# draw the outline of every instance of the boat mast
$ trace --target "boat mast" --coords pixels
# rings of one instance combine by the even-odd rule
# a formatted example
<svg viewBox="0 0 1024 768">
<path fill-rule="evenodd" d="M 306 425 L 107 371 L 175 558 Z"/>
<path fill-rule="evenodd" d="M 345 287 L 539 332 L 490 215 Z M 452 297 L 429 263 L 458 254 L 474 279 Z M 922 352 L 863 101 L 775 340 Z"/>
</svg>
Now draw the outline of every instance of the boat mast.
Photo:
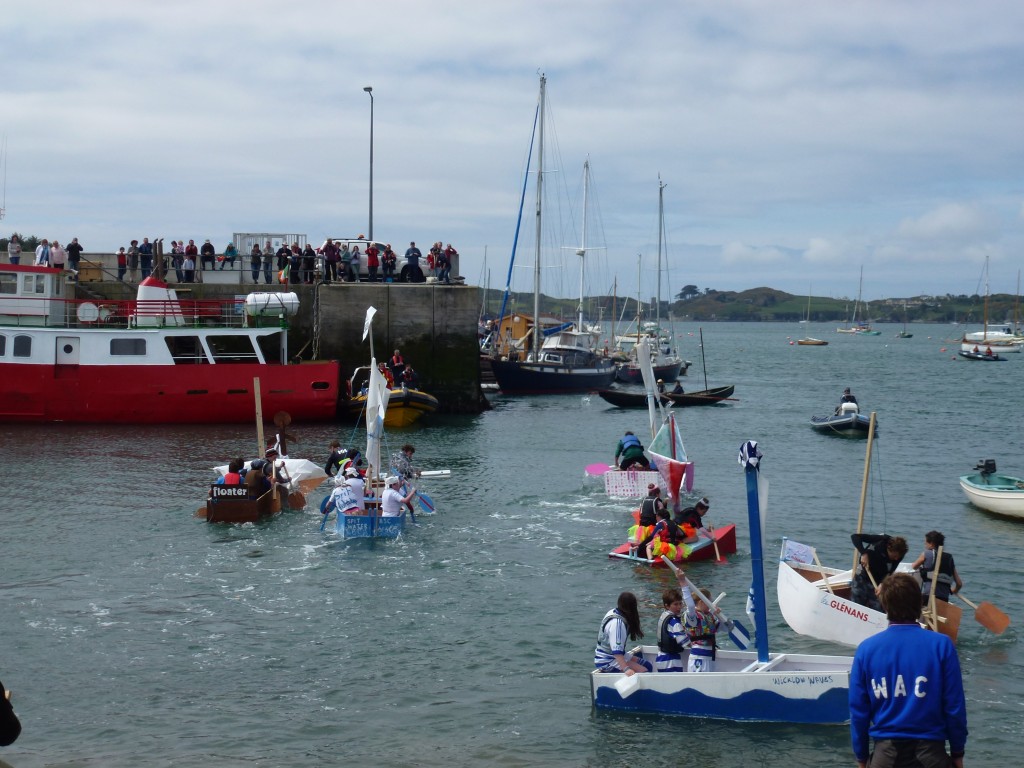
<svg viewBox="0 0 1024 768">
<path fill-rule="evenodd" d="M 536 247 L 534 281 L 534 323 L 533 346 L 533 360 L 539 363 L 541 343 L 540 311 L 541 257 L 542 231 L 541 233 L 543 180 L 545 100 L 546 77 L 542 74 L 540 78 L 540 93 L 539 98 L 540 106 L 538 130 L 538 166 L 536 196 Z"/>
<path fill-rule="evenodd" d="M 587 202 L 589 183 L 589 157 L 584 164 L 583 214 L 582 219 L 582 236 L 581 247 L 577 250 L 577 254 L 580 258 L 579 295 L 577 330 L 582 333 L 584 329 L 583 322 L 584 286 L 584 272 L 585 256 L 587 248 L 586 244 L 587 226 Z"/>
<path fill-rule="evenodd" d="M 989 258 L 986 254 L 985 275 L 985 296 L 983 308 L 983 343 L 987 343 L 988 310 L 989 290 Z"/>
<path fill-rule="evenodd" d="M 663 190 L 667 185 L 660 178 L 659 174 L 659 221 L 658 244 L 657 279 L 657 299 L 656 320 L 660 328 L 661 285 L 661 265 L 664 224 L 663 197 Z"/>
</svg>

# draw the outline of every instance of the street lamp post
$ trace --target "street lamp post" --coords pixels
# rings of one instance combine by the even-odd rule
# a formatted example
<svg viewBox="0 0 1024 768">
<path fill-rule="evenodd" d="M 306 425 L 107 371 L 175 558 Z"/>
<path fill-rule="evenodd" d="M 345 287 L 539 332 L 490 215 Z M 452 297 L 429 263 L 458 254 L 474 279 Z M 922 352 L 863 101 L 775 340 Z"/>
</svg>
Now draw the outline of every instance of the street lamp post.
<svg viewBox="0 0 1024 768">
<path fill-rule="evenodd" d="M 362 89 L 369 94 L 371 103 L 370 136 L 370 154 L 369 177 L 369 230 L 368 237 L 371 242 L 373 239 L 373 142 L 373 111 L 374 101 L 371 86 L 367 86 Z"/>
</svg>

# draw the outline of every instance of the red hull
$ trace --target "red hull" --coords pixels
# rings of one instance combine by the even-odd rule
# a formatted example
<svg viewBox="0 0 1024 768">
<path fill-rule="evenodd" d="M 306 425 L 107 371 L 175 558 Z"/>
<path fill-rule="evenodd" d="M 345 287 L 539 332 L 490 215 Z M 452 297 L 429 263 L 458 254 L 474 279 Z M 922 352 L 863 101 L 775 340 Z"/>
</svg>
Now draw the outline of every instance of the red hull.
<svg viewBox="0 0 1024 768">
<path fill-rule="evenodd" d="M 734 554 L 736 550 L 736 533 L 734 523 L 715 529 L 714 537 L 718 545 L 718 551 L 723 557 L 728 554 Z M 690 557 L 678 557 L 674 562 L 678 563 L 714 560 L 716 555 L 715 548 L 711 543 L 694 551 Z M 627 542 L 612 550 L 608 557 L 620 557 L 641 563 L 649 563 L 655 567 L 667 567 L 660 558 L 652 562 L 643 558 L 629 557 L 630 544 Z"/>
<path fill-rule="evenodd" d="M 330 420 L 336 417 L 339 397 L 340 365 L 334 361 L 294 365 L 258 364 L 104 366 L 0 365 L 0 422 L 55 422 L 149 424 L 174 423 L 242 423 L 252 421 L 255 415 L 253 379 L 260 378 L 261 405 L 264 415 L 286 410 L 295 421 Z"/>
</svg>

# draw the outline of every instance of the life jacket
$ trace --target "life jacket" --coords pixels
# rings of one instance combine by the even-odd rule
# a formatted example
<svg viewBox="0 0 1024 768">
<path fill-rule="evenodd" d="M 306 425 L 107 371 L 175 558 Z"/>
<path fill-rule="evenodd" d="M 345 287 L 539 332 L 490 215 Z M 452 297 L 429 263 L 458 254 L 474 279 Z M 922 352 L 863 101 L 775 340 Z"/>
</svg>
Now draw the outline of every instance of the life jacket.
<svg viewBox="0 0 1024 768">
<path fill-rule="evenodd" d="M 695 624 L 684 623 L 684 628 L 692 643 L 706 648 L 708 647 L 715 648 L 717 644 L 716 641 L 716 627 L 713 618 L 707 614 L 697 611 L 694 614 L 696 618 Z"/>
<path fill-rule="evenodd" d="M 642 500 L 639 517 L 639 524 L 646 526 L 653 526 L 657 523 L 656 506 L 657 497 L 648 497 Z"/>
<path fill-rule="evenodd" d="M 611 621 L 617 619 L 622 620 L 625 624 L 625 618 L 619 613 L 617 609 L 612 609 L 604 618 L 598 633 L 597 645 L 609 654 L 613 651 L 607 642 L 605 632 L 606 628 Z"/>
<path fill-rule="evenodd" d="M 623 452 L 631 448 L 636 447 L 643 449 L 642 443 L 639 440 L 635 435 L 626 435 L 621 439 Z"/>
<path fill-rule="evenodd" d="M 664 653 L 671 654 L 681 654 L 684 648 L 668 630 L 669 619 L 679 617 L 665 609 L 662 613 L 659 619 L 657 632 L 658 638 L 658 649 Z"/>
<path fill-rule="evenodd" d="M 240 474 L 236 472 L 228 472 L 224 474 L 224 485 L 240 485 L 242 482 L 242 478 Z"/>
<path fill-rule="evenodd" d="M 936 580 L 940 585 L 944 585 L 948 588 L 954 583 L 953 574 L 955 567 L 952 556 L 948 553 L 944 552 Z M 923 582 L 930 583 L 935 566 L 935 552 L 933 549 L 931 558 L 927 558 L 919 570 Z M 936 594 L 942 594 L 941 590 Z"/>
</svg>

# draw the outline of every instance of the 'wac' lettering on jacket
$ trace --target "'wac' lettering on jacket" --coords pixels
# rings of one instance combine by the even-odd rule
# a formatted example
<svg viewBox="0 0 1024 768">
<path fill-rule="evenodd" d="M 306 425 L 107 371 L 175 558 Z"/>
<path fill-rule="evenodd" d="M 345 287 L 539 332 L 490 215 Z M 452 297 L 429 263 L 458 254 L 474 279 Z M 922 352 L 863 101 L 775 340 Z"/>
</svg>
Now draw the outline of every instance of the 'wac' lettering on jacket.
<svg viewBox="0 0 1024 768">
<path fill-rule="evenodd" d="M 873 694 L 876 699 L 889 699 L 888 688 L 886 678 L 879 680 L 871 679 L 871 683 Z M 892 698 L 905 697 L 908 695 L 907 689 L 902 675 L 897 675 L 893 685 Z M 913 695 L 918 698 L 925 698 L 926 694 L 924 687 L 927 682 L 927 677 L 919 676 L 914 679 Z"/>
</svg>

